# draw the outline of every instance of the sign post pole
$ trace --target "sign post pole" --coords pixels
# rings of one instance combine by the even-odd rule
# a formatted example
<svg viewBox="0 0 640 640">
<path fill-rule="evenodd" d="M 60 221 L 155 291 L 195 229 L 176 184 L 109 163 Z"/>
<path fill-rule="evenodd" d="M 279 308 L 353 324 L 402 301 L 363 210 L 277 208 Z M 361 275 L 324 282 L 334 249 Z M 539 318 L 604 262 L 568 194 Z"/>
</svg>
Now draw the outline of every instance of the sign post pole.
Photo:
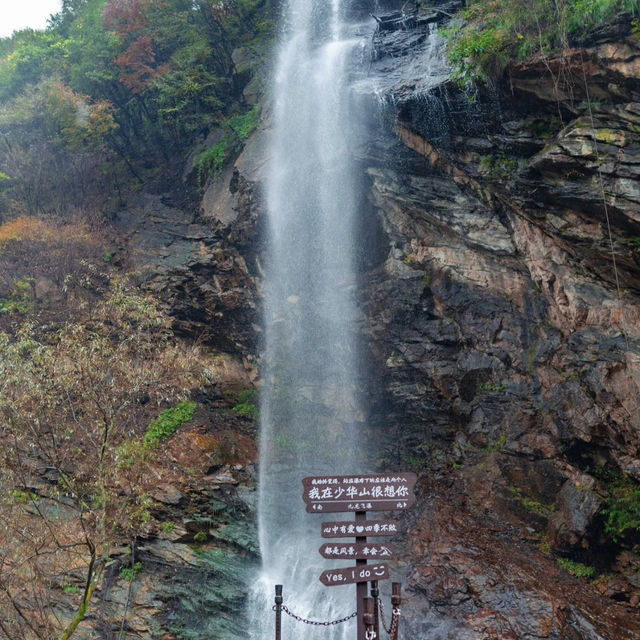
<svg viewBox="0 0 640 640">
<path fill-rule="evenodd" d="M 371 584 L 371 596 L 373 600 L 374 604 L 374 631 L 376 635 L 375 637 L 379 640 L 380 637 L 379 632 L 379 615 L 378 611 L 379 607 L 379 595 L 378 580 L 372 580 L 370 584 Z"/>
<path fill-rule="evenodd" d="M 373 598 L 369 597 L 364 597 L 364 614 L 365 634 L 365 638 L 371 638 L 369 637 L 377 638 L 374 633 L 374 603 Z"/>
<path fill-rule="evenodd" d="M 281 612 L 283 600 L 282 592 L 283 586 L 281 585 L 275 585 L 275 640 L 281 640 Z"/>
<path fill-rule="evenodd" d="M 358 582 L 356 585 L 357 611 L 357 640 L 366 640 L 366 629 L 364 621 L 364 613 L 365 599 L 367 596 L 367 582 Z M 357 511 L 355 515 L 355 520 L 357 524 L 366 520 L 366 511 Z M 356 567 L 364 566 L 368 563 L 366 559 L 356 559 Z M 356 543 L 366 543 L 367 539 L 366 536 L 356 536 Z"/>
</svg>

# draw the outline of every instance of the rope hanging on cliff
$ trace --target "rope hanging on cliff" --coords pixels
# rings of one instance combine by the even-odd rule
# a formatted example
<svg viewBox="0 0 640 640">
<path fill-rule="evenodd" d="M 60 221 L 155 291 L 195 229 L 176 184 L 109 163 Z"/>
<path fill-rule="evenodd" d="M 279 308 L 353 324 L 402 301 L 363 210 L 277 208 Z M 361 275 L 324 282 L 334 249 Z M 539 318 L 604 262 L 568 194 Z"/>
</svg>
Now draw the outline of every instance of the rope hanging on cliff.
<svg viewBox="0 0 640 640">
<path fill-rule="evenodd" d="M 618 300 L 620 301 L 621 295 L 619 280 L 613 242 L 610 221 L 608 206 L 604 185 L 604 181 L 601 168 L 601 162 L 596 133 L 592 107 L 582 52 L 580 52 L 581 65 L 591 126 L 591 130 L 596 158 L 597 170 L 600 185 L 607 228 L 613 265 L 617 295 Z"/>
<path fill-rule="evenodd" d="M 627 333 L 622 322 L 622 306 L 621 293 L 611 228 L 608 206 L 601 167 L 601 162 L 596 133 L 595 124 L 585 68 L 583 56 L 581 50 L 580 55 L 581 65 L 591 127 L 591 132 L 596 156 L 597 170 L 600 186 L 607 228 L 614 272 L 619 314 L 619 321 L 614 323 L 618 326 L 625 340 L 628 352 L 629 350 L 629 341 Z"/>
</svg>

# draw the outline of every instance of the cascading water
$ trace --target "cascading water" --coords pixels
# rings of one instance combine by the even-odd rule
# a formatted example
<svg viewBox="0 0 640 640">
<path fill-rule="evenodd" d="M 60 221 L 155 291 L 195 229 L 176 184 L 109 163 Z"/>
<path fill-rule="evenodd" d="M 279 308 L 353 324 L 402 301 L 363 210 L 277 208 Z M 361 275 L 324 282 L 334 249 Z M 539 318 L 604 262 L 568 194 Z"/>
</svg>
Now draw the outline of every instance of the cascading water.
<svg viewBox="0 0 640 640">
<path fill-rule="evenodd" d="M 288 0 L 284 15 L 286 29 L 277 66 L 267 192 L 269 224 L 265 290 L 265 340 L 263 382 L 261 393 L 261 437 L 258 521 L 263 567 L 251 610 L 257 611 L 251 637 L 262 640 L 272 635 L 273 615 L 271 611 L 274 584 L 284 584 L 286 604 L 299 615 L 325 621 L 355 611 L 355 589 L 346 587 L 324 588 L 317 577 L 330 566 L 319 556 L 321 518 L 307 514 L 302 501 L 302 476 L 363 472 L 365 465 L 362 439 L 357 435 L 364 420 L 355 390 L 357 350 L 354 327 L 356 319 L 354 251 L 354 227 L 359 195 L 350 148 L 351 115 L 347 77 L 348 63 L 364 46 L 368 39 L 351 36 L 344 16 L 346 0 Z M 285 632 L 286 637 L 327 640 L 327 634 L 310 627 Z M 354 637 L 354 623 L 343 624 L 332 638 Z"/>
</svg>

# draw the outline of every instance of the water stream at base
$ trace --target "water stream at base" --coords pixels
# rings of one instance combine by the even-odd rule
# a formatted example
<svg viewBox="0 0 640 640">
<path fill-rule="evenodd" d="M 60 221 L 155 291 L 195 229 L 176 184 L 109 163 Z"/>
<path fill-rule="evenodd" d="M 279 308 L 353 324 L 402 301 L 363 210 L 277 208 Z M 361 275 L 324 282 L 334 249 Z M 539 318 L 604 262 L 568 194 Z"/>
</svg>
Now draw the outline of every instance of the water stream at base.
<svg viewBox="0 0 640 640">
<path fill-rule="evenodd" d="M 321 517 L 307 514 L 302 499 L 302 478 L 307 475 L 356 473 L 364 470 L 363 444 L 358 436 L 364 417 L 356 394 L 357 361 L 354 243 L 355 220 L 359 198 L 358 183 L 350 152 L 351 114 L 347 76 L 349 60 L 363 51 L 367 39 L 350 35 L 345 15 L 347 0 L 288 0 L 284 9 L 285 33 L 277 65 L 267 193 L 269 227 L 265 285 L 265 334 L 263 380 L 261 392 L 261 433 L 258 522 L 263 568 L 252 597 L 252 638 L 263 640 L 273 635 L 273 615 L 271 611 L 275 583 L 284 584 L 285 603 L 299 615 L 321 621 L 339 618 L 355 611 L 355 588 L 324 588 L 317 579 L 328 563 L 319 556 Z M 353 637 L 356 622 L 344 623 L 328 636 L 326 628 L 291 626 L 301 624 L 285 619 L 282 636 L 309 640 Z"/>
</svg>

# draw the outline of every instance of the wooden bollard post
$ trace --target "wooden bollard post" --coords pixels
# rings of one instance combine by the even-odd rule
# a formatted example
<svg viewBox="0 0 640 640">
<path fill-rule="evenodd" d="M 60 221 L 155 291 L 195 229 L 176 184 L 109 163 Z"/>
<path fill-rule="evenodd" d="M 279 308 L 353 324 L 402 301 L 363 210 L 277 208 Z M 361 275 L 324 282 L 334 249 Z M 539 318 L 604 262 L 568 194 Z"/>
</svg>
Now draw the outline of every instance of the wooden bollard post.
<svg viewBox="0 0 640 640">
<path fill-rule="evenodd" d="M 281 618 L 283 598 L 282 593 L 283 585 L 275 585 L 275 616 L 276 614 L 275 623 L 275 640 L 281 640 Z"/>
<path fill-rule="evenodd" d="M 374 630 L 376 635 L 376 639 L 380 637 L 379 632 L 379 594 L 378 581 L 374 579 L 371 583 L 371 588 L 370 592 L 373 599 L 374 605 Z"/>
<path fill-rule="evenodd" d="M 377 637 L 374 630 L 374 599 L 366 596 L 363 600 L 363 620 L 365 628 L 365 638 L 368 640 L 373 640 Z"/>
<path fill-rule="evenodd" d="M 397 582 L 392 582 L 392 596 L 391 598 L 393 611 L 392 614 L 392 624 L 393 634 L 390 640 L 397 640 L 399 629 L 399 619 L 400 613 L 399 608 L 401 604 L 401 583 Z"/>
</svg>

